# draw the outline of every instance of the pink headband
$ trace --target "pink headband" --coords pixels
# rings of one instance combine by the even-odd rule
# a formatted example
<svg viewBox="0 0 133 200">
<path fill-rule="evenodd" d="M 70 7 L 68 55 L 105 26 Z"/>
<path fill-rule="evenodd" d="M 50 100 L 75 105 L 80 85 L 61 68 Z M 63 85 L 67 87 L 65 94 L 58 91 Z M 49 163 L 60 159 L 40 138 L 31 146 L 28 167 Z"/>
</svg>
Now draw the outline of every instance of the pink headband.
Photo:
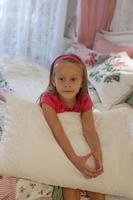
<svg viewBox="0 0 133 200">
<path fill-rule="evenodd" d="M 72 55 L 65 55 L 63 56 L 62 56 L 58 58 L 57 59 L 54 64 L 54 66 L 58 63 L 64 60 L 68 60 L 66 59 L 74 61 L 80 64 L 83 64 L 81 60 L 79 60 L 81 59 L 77 57 Z"/>
</svg>

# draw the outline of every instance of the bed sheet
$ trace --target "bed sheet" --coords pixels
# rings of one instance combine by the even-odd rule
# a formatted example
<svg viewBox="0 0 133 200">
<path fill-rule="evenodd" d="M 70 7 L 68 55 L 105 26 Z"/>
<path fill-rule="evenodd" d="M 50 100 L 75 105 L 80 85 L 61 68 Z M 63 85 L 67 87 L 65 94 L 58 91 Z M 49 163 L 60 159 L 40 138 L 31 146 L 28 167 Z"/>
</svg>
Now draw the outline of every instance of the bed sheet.
<svg viewBox="0 0 133 200">
<path fill-rule="evenodd" d="M 48 82 L 48 78 L 49 74 L 48 70 L 41 68 L 38 64 L 31 60 L 23 59 L 15 59 L 13 60 L 8 58 L 0 61 L 1 66 L 3 66 L 2 70 L 4 75 L 6 79 L 13 91 L 12 92 L 25 99 L 34 102 L 36 102 L 40 94 L 46 89 Z M 43 184 L 33 182 L 28 180 L 18 179 L 17 182 L 17 189 L 16 187 L 17 195 L 17 200 L 23 200 L 27 198 L 30 200 L 46 200 L 52 200 L 52 196 L 53 188 L 54 187 Z M 128 198 L 127 198 L 111 196 L 107 195 L 106 200 L 132 200 Z M 100 109 L 102 112 L 102 107 L 100 103 L 96 104 L 96 109 Z M 87 200 L 86 196 L 82 196 L 82 200 Z M 113 109 L 117 109 L 117 106 L 116 108 Z"/>
<path fill-rule="evenodd" d="M 15 94 L 27 100 L 34 102 L 36 102 L 36 101 L 40 95 L 46 88 L 48 84 L 48 80 L 49 72 L 47 69 L 43 68 L 34 61 L 29 59 L 13 59 L 8 58 L 1 60 L 0 61 L 0 66 L 2 66 L 3 67 L 2 72 L 10 87 Z"/>
</svg>

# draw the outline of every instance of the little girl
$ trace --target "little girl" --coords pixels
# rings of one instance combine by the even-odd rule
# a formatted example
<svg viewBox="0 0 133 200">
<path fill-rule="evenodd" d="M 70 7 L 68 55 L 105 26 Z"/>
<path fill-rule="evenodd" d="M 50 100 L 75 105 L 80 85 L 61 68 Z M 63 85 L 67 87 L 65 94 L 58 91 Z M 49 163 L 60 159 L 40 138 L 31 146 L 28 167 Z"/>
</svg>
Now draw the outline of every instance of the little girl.
<svg viewBox="0 0 133 200">
<path fill-rule="evenodd" d="M 94 124 L 93 116 L 92 111 L 92 102 L 88 94 L 88 85 L 86 68 L 81 59 L 75 55 L 64 55 L 57 57 L 51 66 L 50 77 L 49 84 L 47 90 L 41 95 L 40 100 L 40 104 L 43 110 L 43 114 L 49 125 L 57 142 L 60 146 L 66 155 L 79 171 L 87 178 L 91 178 L 96 177 L 102 173 L 103 173 L 102 154 L 99 140 Z M 65 112 L 81 112 L 81 118 L 83 130 L 83 134 L 91 150 L 91 154 L 89 152 L 87 155 L 81 156 L 77 155 L 72 146 L 66 135 L 62 126 L 58 118 L 57 113 L 62 113 Z M 63 188 L 63 192 L 64 200 L 80 200 L 80 190 L 77 189 Z M 90 192 L 90 196 L 91 200 L 104 200 L 105 196 L 98 193 L 94 193 Z M 90 155 L 93 155 L 95 162 L 95 169 L 90 168 L 86 163 Z"/>
</svg>

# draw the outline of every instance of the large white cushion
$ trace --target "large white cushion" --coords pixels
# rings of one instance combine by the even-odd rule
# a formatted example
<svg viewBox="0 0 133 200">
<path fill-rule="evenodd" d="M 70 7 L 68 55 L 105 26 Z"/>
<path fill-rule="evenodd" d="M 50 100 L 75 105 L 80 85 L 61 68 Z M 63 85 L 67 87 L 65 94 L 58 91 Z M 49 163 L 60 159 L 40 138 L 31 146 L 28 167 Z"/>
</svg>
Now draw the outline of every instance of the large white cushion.
<svg viewBox="0 0 133 200">
<path fill-rule="evenodd" d="M 100 138 L 103 151 L 104 173 L 100 176 L 94 179 L 86 179 L 75 167 L 68 159 L 56 142 L 51 131 L 46 122 L 43 116 L 42 111 L 39 106 L 25 100 L 20 99 L 14 96 L 9 95 L 7 98 L 7 105 L 8 115 L 5 119 L 5 130 L 2 136 L 0 146 L 0 174 L 4 175 L 21 177 L 44 183 L 49 184 L 95 191 L 110 194 L 123 195 L 121 196 L 133 197 L 133 169 L 132 171 L 133 162 L 129 147 L 129 138 L 127 132 L 127 120 L 131 111 L 129 107 L 119 108 L 113 112 L 111 111 L 105 111 L 101 112 L 95 111 L 95 121 L 97 130 Z M 78 113 L 71 112 L 67 113 L 63 113 L 58 115 L 67 135 L 70 139 L 75 150 L 79 155 L 83 155 L 89 152 L 89 149 L 82 134 L 82 129 L 80 117 Z"/>
</svg>

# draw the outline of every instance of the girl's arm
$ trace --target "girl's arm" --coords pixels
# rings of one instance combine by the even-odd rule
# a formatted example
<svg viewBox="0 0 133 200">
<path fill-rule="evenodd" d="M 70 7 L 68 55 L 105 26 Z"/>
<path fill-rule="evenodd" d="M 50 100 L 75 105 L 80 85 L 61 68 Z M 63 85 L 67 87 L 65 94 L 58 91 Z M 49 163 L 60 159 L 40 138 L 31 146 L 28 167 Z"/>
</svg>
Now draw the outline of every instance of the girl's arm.
<svg viewBox="0 0 133 200">
<path fill-rule="evenodd" d="M 96 158 L 97 160 L 98 158 L 100 168 L 102 169 L 99 169 L 103 171 L 102 160 L 102 154 L 101 147 L 99 139 L 95 126 L 93 116 L 92 109 L 89 109 L 91 110 L 82 113 L 81 115 L 83 130 L 83 134 L 90 148 L 92 153 Z"/>
<path fill-rule="evenodd" d="M 90 176 L 92 177 L 94 176 L 93 172 L 89 171 L 88 166 L 87 167 L 86 162 L 90 155 L 89 154 L 84 156 L 80 156 L 76 155 L 76 154 L 69 140 L 66 135 L 62 126 L 58 118 L 57 114 L 53 108 L 46 104 L 42 104 L 43 113 L 46 120 L 53 133 L 54 136 L 57 142 L 64 152 L 69 159 L 85 176 L 90 177 Z"/>
<path fill-rule="evenodd" d="M 43 104 L 42 107 L 44 116 L 49 126 L 50 127 L 57 142 L 63 150 L 67 156 L 71 161 L 75 160 L 77 156 L 68 139 L 60 122 L 58 118 L 57 114 L 53 108 L 46 104 Z"/>
</svg>

